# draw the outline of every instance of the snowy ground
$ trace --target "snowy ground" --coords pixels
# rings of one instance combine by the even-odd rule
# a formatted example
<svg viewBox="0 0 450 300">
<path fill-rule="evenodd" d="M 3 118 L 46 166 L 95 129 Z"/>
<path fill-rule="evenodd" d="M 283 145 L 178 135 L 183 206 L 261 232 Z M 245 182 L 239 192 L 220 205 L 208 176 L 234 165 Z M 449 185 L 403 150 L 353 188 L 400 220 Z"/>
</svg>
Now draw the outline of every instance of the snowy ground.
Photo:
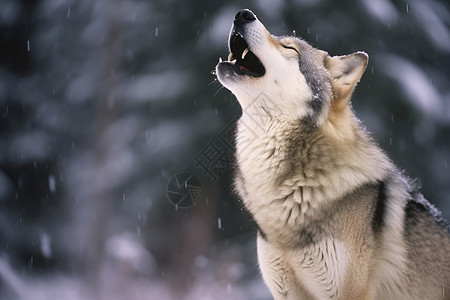
<svg viewBox="0 0 450 300">
<path fill-rule="evenodd" d="M 137 236 L 129 233 L 124 233 L 109 239 L 106 245 L 104 259 L 95 275 L 89 274 L 89 269 L 86 274 L 79 270 L 70 272 L 57 269 L 50 271 L 38 271 L 32 268 L 24 268 L 23 265 L 5 255 L 0 255 L 0 300 L 46 300 L 53 299 L 76 300 L 119 300 L 124 299 L 135 300 L 205 300 L 212 299 L 217 300 L 228 299 L 265 300 L 271 299 L 269 292 L 260 276 L 255 259 L 251 260 L 245 259 L 246 251 L 252 258 L 255 245 L 253 239 L 242 243 L 234 242 L 224 246 L 218 247 L 207 256 L 197 255 L 187 263 L 176 262 L 165 270 L 161 270 L 162 263 L 157 261 L 143 245 Z M 51 253 L 52 249 L 43 247 L 44 250 Z"/>
<path fill-rule="evenodd" d="M 131 300 L 135 299 L 144 300 L 169 300 L 173 299 L 196 300 L 207 300 L 211 299 L 218 300 L 233 299 L 238 300 L 243 299 L 262 300 L 271 299 L 268 291 L 261 280 L 256 279 L 240 282 L 227 282 L 219 280 L 210 274 L 206 273 L 197 274 L 197 279 L 193 284 L 190 290 L 181 294 L 176 292 L 168 282 L 160 279 L 127 276 L 118 272 L 106 272 L 103 276 L 103 283 L 95 290 L 89 287 L 85 280 L 76 277 L 63 274 L 58 274 L 38 276 L 23 275 L 13 269 L 6 259 L 2 258 L 0 262 L 0 277 L 3 284 L 0 299 L 9 300 L 46 300 L 53 299 L 76 300 L 89 300 L 99 299 L 120 300 L 124 299 Z"/>
</svg>

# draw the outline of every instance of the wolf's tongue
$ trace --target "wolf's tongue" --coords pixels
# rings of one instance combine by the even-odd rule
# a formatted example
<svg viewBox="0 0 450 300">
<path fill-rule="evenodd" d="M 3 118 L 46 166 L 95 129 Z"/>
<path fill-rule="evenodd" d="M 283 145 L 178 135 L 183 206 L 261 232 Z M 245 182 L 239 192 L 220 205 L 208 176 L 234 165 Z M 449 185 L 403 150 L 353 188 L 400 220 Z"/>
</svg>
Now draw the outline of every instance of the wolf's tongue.
<svg viewBox="0 0 450 300">
<path fill-rule="evenodd" d="M 248 72 L 248 69 L 244 67 L 239 65 L 240 70 L 247 70 Z"/>
</svg>

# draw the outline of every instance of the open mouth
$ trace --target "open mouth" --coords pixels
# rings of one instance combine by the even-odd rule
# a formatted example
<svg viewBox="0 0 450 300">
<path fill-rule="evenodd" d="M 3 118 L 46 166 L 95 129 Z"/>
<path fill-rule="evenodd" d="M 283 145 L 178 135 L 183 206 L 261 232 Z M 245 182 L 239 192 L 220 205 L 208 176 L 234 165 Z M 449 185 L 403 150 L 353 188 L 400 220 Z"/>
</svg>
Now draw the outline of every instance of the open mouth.
<svg viewBox="0 0 450 300">
<path fill-rule="evenodd" d="M 248 45 L 244 38 L 240 33 L 234 32 L 230 37 L 230 54 L 228 58 L 229 62 L 234 63 L 236 73 L 242 75 L 246 74 L 255 77 L 262 77 L 265 73 L 265 69 L 263 65 L 256 55 L 249 50 Z"/>
</svg>

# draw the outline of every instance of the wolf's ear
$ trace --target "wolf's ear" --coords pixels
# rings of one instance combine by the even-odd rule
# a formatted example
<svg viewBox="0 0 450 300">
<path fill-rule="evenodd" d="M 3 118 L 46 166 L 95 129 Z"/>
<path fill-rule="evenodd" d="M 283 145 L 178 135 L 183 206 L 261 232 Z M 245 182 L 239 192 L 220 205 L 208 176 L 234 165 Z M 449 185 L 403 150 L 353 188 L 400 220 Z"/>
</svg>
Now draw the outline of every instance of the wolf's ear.
<svg viewBox="0 0 450 300">
<path fill-rule="evenodd" d="M 359 81 L 364 72 L 368 62 L 368 55 L 363 52 L 358 52 L 344 56 L 336 56 L 332 57 L 328 56 L 325 60 L 325 66 L 329 72 L 335 100 L 344 100 L 343 102 L 347 102 L 345 100 L 349 100 L 352 92 Z"/>
</svg>

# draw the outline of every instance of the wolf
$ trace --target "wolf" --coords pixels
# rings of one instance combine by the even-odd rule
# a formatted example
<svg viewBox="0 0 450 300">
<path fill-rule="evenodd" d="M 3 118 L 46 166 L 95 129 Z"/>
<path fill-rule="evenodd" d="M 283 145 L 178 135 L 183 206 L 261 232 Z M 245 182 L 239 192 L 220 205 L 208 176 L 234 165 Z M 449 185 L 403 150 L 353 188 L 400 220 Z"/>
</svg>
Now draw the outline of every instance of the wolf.
<svg viewBox="0 0 450 300">
<path fill-rule="evenodd" d="M 250 10 L 244 9 L 237 13 L 233 22 L 228 41 L 229 53 L 228 60 L 219 59 L 215 72 L 220 83 L 235 95 L 243 111 L 237 125 L 236 140 L 236 158 L 237 164 L 235 187 L 243 203 L 257 225 L 257 256 L 262 276 L 274 299 L 450 299 L 450 236 L 448 227 L 441 215 L 420 193 L 416 183 L 403 174 L 373 140 L 356 117 L 350 102 L 352 94 L 368 64 L 368 55 L 362 51 L 343 56 L 330 56 L 327 52 L 317 49 L 298 37 L 272 35 Z"/>
</svg>

